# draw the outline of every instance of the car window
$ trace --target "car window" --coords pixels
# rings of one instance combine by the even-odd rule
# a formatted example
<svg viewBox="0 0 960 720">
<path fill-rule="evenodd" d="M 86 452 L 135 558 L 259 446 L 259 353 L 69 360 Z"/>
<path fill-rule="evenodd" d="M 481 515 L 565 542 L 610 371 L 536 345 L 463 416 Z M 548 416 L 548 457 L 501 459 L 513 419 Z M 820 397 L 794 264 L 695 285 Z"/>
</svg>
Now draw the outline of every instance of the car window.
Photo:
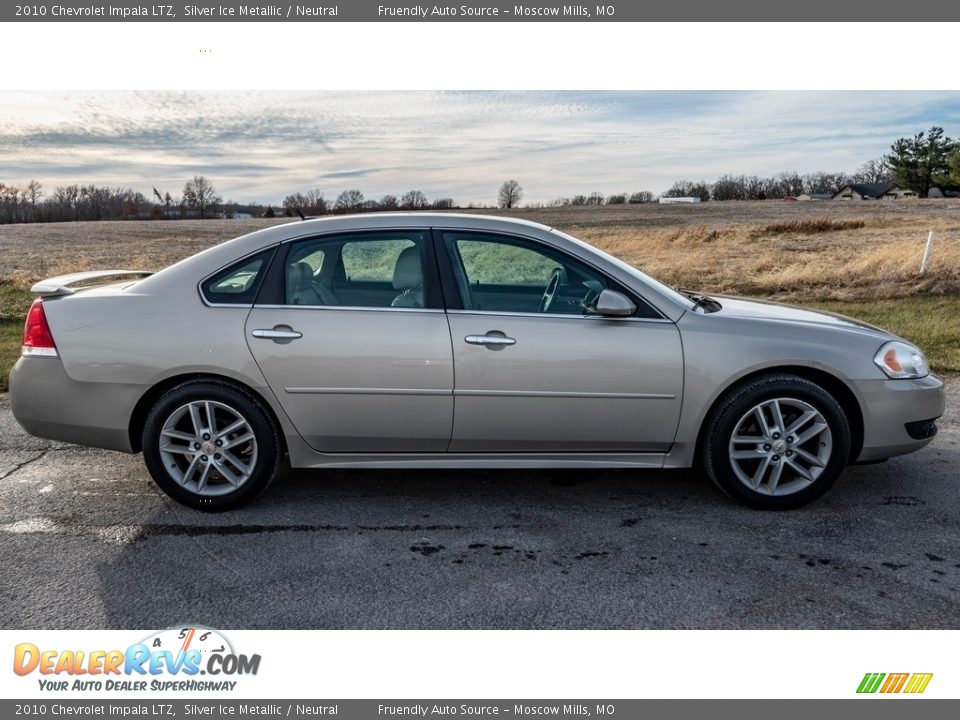
<svg viewBox="0 0 960 720">
<path fill-rule="evenodd" d="M 288 254 L 284 276 L 286 304 L 314 306 L 424 308 L 423 235 L 420 231 L 394 231 L 313 238 L 293 243 Z"/>
<path fill-rule="evenodd" d="M 558 263 L 553 259 L 541 253 L 526 247 L 485 240 L 459 239 L 456 244 L 469 282 L 479 284 L 531 284 L 545 288 L 554 269 L 558 267 Z"/>
<path fill-rule="evenodd" d="M 220 271 L 202 283 L 201 290 L 206 300 L 213 304 L 228 304 L 249 305 L 253 303 L 270 258 L 276 249 L 272 248 L 256 255 L 244 259 Z"/>
<path fill-rule="evenodd" d="M 341 256 L 346 277 L 352 281 L 367 280 L 385 282 L 392 282 L 395 266 L 400 255 L 404 250 L 415 246 L 414 242 L 407 238 L 397 239 L 371 240 L 344 243 L 341 252 Z"/>
<path fill-rule="evenodd" d="M 573 258 L 534 242 L 512 237 L 446 232 L 443 238 L 453 266 L 464 309 L 486 311 L 586 315 L 590 304 L 609 283 L 603 275 Z"/>
</svg>

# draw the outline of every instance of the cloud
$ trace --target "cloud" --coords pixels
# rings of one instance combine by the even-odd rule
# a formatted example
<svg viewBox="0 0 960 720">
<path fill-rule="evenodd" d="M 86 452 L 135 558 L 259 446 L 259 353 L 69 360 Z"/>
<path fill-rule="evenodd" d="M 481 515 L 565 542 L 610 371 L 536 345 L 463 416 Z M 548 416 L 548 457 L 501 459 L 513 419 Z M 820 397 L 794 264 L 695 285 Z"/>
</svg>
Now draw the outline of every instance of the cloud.
<svg viewBox="0 0 960 720">
<path fill-rule="evenodd" d="M 494 92 L 438 91 L 434 92 L 104 92 L 96 93 L 2 92 L 0 100 L 0 182 L 23 182 L 36 177 L 48 188 L 74 182 L 125 185 L 148 191 L 153 186 L 176 193 L 193 173 L 211 177 L 224 197 L 274 203 L 290 192 L 317 187 L 332 197 L 349 186 L 358 187 L 369 197 L 421 188 L 430 197 L 451 196 L 460 202 L 491 202 L 501 181 L 512 177 L 522 182 L 528 202 L 585 192 L 662 191 L 677 179 L 711 180 L 724 173 L 770 174 L 785 170 L 852 172 L 863 162 L 885 153 L 894 139 L 939 124 L 951 135 L 960 135 L 960 92 Z"/>
</svg>

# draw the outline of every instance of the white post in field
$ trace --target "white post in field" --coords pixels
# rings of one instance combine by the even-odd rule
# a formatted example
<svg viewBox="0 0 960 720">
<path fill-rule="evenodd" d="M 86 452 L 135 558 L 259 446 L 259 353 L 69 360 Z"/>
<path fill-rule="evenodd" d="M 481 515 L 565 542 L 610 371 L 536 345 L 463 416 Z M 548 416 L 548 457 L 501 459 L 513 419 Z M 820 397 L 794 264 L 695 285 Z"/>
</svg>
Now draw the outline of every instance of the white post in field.
<svg viewBox="0 0 960 720">
<path fill-rule="evenodd" d="M 935 232 L 931 231 L 929 233 L 921 263 L 919 274 L 923 274 L 926 270 L 933 243 L 934 233 Z"/>
</svg>

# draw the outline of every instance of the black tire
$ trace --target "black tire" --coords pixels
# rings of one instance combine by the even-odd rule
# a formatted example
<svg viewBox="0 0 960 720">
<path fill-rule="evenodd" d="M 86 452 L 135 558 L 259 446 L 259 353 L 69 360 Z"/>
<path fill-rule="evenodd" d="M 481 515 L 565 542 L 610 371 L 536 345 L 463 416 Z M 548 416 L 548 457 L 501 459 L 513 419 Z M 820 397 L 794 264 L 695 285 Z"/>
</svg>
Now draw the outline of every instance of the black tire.
<svg viewBox="0 0 960 720">
<path fill-rule="evenodd" d="M 149 412 L 143 429 L 142 444 L 145 464 L 153 479 L 164 492 L 179 503 L 198 510 L 212 512 L 236 508 L 252 500 L 272 482 L 279 472 L 284 453 L 284 448 L 279 429 L 262 400 L 243 389 L 228 382 L 215 380 L 197 380 L 186 382 L 173 388 L 160 397 Z M 184 486 L 168 472 L 160 446 L 161 433 L 165 422 L 179 410 L 190 403 L 203 401 L 221 404 L 238 413 L 247 423 L 255 439 L 256 455 L 248 478 L 233 490 L 220 478 L 219 495 L 203 495 Z M 167 454 L 167 460 L 175 460 L 180 456 Z"/>
<path fill-rule="evenodd" d="M 801 377 L 787 374 L 772 374 L 750 380 L 730 391 L 711 412 L 704 430 L 703 459 L 706 472 L 723 491 L 740 502 L 756 508 L 771 510 L 781 510 L 801 507 L 820 497 L 833 485 L 848 463 L 851 439 L 849 423 L 843 409 L 833 396 L 817 384 Z M 791 473 L 798 490 L 780 495 L 748 487 L 738 476 L 730 451 L 732 437 L 738 426 L 751 410 L 760 404 L 777 399 L 795 400 L 807 404 L 819 413 L 829 429 L 831 447 L 829 456 L 818 476 L 811 481 L 802 482 L 792 468 L 781 471 Z M 780 491 L 788 490 L 790 486 L 783 486 Z"/>
</svg>

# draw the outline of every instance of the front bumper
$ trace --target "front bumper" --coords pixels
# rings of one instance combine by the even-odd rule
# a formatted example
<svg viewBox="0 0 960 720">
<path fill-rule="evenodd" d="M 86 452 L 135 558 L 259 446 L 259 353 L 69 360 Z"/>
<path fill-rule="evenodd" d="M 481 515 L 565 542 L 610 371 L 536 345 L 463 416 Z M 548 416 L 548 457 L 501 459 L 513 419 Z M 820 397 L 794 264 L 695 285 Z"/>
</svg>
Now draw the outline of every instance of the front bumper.
<svg viewBox="0 0 960 720">
<path fill-rule="evenodd" d="M 855 390 L 860 398 L 864 424 L 863 444 L 857 462 L 868 462 L 913 452 L 929 444 L 936 432 L 916 433 L 917 424 L 937 419 L 943 415 L 945 404 L 944 384 L 939 378 L 931 374 L 923 378 L 910 380 L 863 380 L 854 382 Z"/>
</svg>

